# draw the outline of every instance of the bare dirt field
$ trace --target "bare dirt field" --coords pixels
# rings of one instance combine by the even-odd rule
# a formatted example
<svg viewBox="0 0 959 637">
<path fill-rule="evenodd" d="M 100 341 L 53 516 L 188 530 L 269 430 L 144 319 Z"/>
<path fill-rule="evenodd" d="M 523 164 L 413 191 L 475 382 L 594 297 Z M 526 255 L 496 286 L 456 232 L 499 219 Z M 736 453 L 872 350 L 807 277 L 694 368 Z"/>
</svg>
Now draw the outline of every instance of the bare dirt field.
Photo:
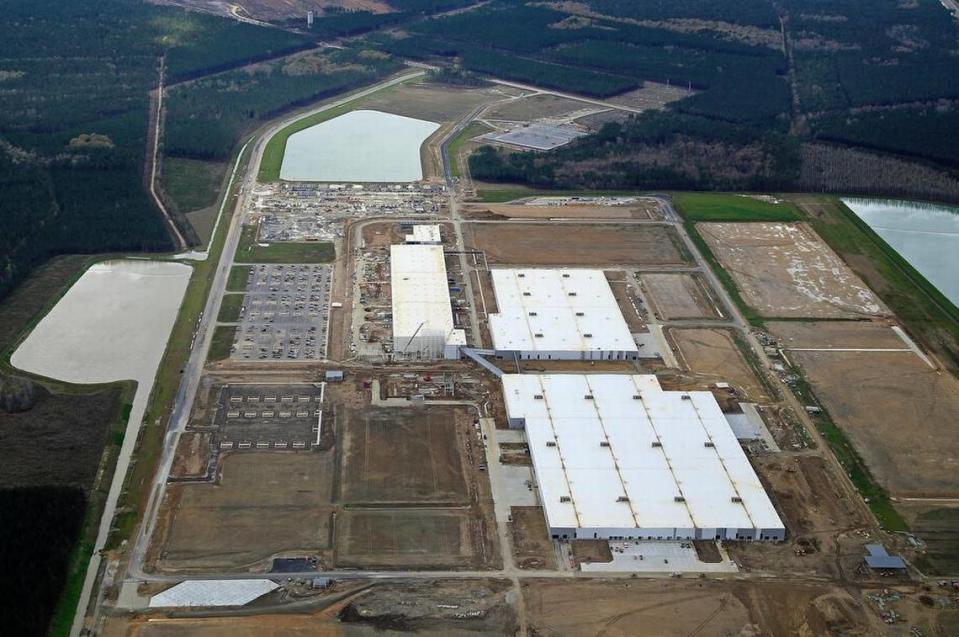
<svg viewBox="0 0 959 637">
<path fill-rule="evenodd" d="M 636 108 L 651 109 L 659 109 L 667 104 L 690 96 L 690 92 L 685 88 L 646 81 L 642 87 L 610 98 L 610 102 Z"/>
<path fill-rule="evenodd" d="M 863 321 L 812 321 L 804 322 L 767 322 L 767 328 L 780 339 L 785 349 L 795 348 L 886 349 L 907 349 L 907 344 L 888 326 L 881 322 Z"/>
<path fill-rule="evenodd" d="M 549 536 L 542 507 L 530 506 L 523 507 L 511 507 L 512 522 L 510 526 L 512 537 L 514 560 L 519 567 L 525 569 L 553 569 L 557 566 L 552 543 Z"/>
<path fill-rule="evenodd" d="M 524 582 L 523 586 L 528 622 L 537 635 L 591 636 L 604 635 L 608 637 L 653 634 L 658 636 L 717 635 L 869 635 L 883 633 L 883 627 L 876 614 L 867 608 L 861 597 L 833 585 L 774 582 L 725 582 L 712 580 L 600 581 L 539 581 Z"/>
<path fill-rule="evenodd" d="M 497 93 L 495 88 L 469 88 L 435 84 L 422 81 L 405 83 L 373 94 L 363 99 L 362 107 L 440 123 L 455 120 L 465 115 L 480 104 L 504 97 Z"/>
<path fill-rule="evenodd" d="M 610 278 L 610 272 L 607 272 L 607 279 L 609 282 L 611 290 L 630 331 L 634 333 L 648 331 L 645 319 L 640 313 L 643 306 L 640 300 L 637 296 L 637 292 L 633 285 L 628 283 L 624 280 L 618 280 Z"/>
<path fill-rule="evenodd" d="M 707 291 L 706 284 L 701 277 L 683 273 L 645 273 L 640 278 L 659 318 L 665 320 L 689 318 L 718 318 L 714 303 Z"/>
<path fill-rule="evenodd" d="M 470 521 L 467 513 L 460 511 L 437 512 L 418 510 L 394 510 L 385 511 L 380 510 L 346 511 L 337 516 L 335 564 L 340 567 L 374 568 L 417 567 L 442 568 L 466 567 L 474 564 Z M 482 556 L 475 562 L 481 567 Z"/>
<path fill-rule="evenodd" d="M 485 251 L 489 263 L 504 263 L 516 265 L 596 266 L 609 265 L 669 265 L 686 264 L 689 258 L 676 232 L 670 227 L 656 225 L 574 224 L 464 223 L 464 239 L 467 247 Z"/>
<path fill-rule="evenodd" d="M 537 94 L 527 97 L 508 101 L 494 105 L 484 113 L 483 118 L 490 120 L 529 121 L 540 118 L 560 117 L 572 114 L 593 106 L 588 103 L 548 94 Z"/>
<path fill-rule="evenodd" d="M 510 589 L 509 581 L 492 580 L 433 580 L 409 582 L 388 582 L 354 585 L 351 590 L 342 590 L 347 585 L 339 584 L 328 594 L 319 595 L 315 599 L 297 602 L 297 607 L 271 613 L 265 608 L 253 608 L 219 617 L 168 617 L 155 614 L 135 616 L 106 616 L 102 633 L 106 637 L 287 637 L 298 636 L 325 637 L 397 637 L 412 634 L 434 637 L 474 637 L 478 634 L 513 635 L 516 629 L 515 613 L 506 596 Z"/>
<path fill-rule="evenodd" d="M 752 458 L 753 464 L 786 526 L 788 540 L 784 543 L 730 543 L 727 547 L 731 556 L 742 569 L 783 573 L 790 572 L 836 577 L 852 573 L 861 561 L 863 553 L 862 546 L 869 539 L 852 531 L 869 525 L 859 499 L 848 497 L 827 461 L 815 454 L 788 456 L 765 454 Z M 842 547 L 845 559 L 837 559 L 838 547 Z"/>
<path fill-rule="evenodd" d="M 649 220 L 658 210 L 658 202 L 641 202 L 634 205 L 605 206 L 601 205 L 557 205 L 553 206 L 512 204 L 465 204 L 461 210 L 467 217 L 488 218 L 496 218 L 567 219 L 571 218 L 582 219 L 632 219 Z"/>
<path fill-rule="evenodd" d="M 181 434 L 176 450 L 173 464 L 170 471 L 170 476 L 175 478 L 190 477 L 197 477 L 206 475 L 210 458 L 210 444 L 211 434 L 207 432 L 192 432 L 188 431 Z"/>
<path fill-rule="evenodd" d="M 155 548 L 159 549 L 158 566 L 163 570 L 202 569 L 236 569 L 249 566 L 284 551 L 314 552 L 329 546 L 331 503 L 332 453 L 255 452 L 229 455 L 222 460 L 220 476 L 216 484 L 171 484 L 154 539 Z"/>
<path fill-rule="evenodd" d="M 768 402 L 771 398 L 768 391 L 744 359 L 729 330 L 691 328 L 687 329 L 671 328 L 666 332 L 678 347 L 680 361 L 685 363 L 690 373 L 704 384 L 713 384 L 717 382 L 728 382 L 750 402 Z"/>
<path fill-rule="evenodd" d="M 927 574 L 938 575 L 952 575 L 959 572 L 959 503 L 939 503 L 899 502 L 896 507 L 906 520 L 912 533 L 916 534 L 925 544 L 925 552 L 917 558 L 917 566 Z"/>
<path fill-rule="evenodd" d="M 468 417 L 452 407 L 432 406 L 426 408 L 376 408 L 358 411 L 338 411 L 342 459 L 341 499 L 354 504 L 362 503 L 403 502 L 461 504 L 467 502 L 468 494 L 459 448 L 457 420 Z"/>
<path fill-rule="evenodd" d="M 888 314 L 888 310 L 876 296 L 808 225 L 800 223 L 698 223 L 696 227 L 722 266 L 732 276 L 746 303 L 757 310 L 761 315 L 771 317 L 848 318 L 865 317 Z"/>
<path fill-rule="evenodd" d="M 959 383 L 954 378 L 931 369 L 911 352 L 792 352 L 788 355 L 802 368 L 814 391 L 838 426 L 846 432 L 880 484 L 894 495 L 921 497 L 959 497 L 959 454 L 954 443 L 959 437 Z"/>
</svg>

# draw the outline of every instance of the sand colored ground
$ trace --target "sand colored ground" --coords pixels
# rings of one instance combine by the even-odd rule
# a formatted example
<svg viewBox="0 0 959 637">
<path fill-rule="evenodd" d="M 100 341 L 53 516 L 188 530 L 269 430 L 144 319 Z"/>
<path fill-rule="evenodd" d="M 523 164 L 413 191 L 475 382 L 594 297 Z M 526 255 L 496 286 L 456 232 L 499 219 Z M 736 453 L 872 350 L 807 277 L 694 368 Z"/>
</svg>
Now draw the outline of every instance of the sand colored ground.
<svg viewBox="0 0 959 637">
<path fill-rule="evenodd" d="M 472 539 L 468 514 L 462 511 L 437 512 L 418 510 L 359 511 L 351 510 L 337 515 L 337 544 L 335 562 L 338 567 L 381 568 L 405 567 L 410 568 L 464 567 L 473 564 Z"/>
<path fill-rule="evenodd" d="M 159 564 L 162 569 L 232 569 L 248 565 L 283 551 L 315 551 L 329 546 L 329 537 L 332 460 L 332 453 L 241 453 L 228 456 L 221 461 L 221 476 L 216 484 L 177 484 L 169 486 L 166 506 L 174 515 L 161 550 Z M 164 533 L 163 523 L 167 516 L 161 515 L 157 533 Z"/>
<path fill-rule="evenodd" d="M 687 263 L 688 257 L 676 232 L 670 227 L 654 225 L 577 224 L 463 223 L 466 247 L 485 251 L 489 262 L 516 265 L 592 266 L 637 264 L 642 265 L 674 265 Z"/>
<path fill-rule="evenodd" d="M 679 273 L 648 273 L 641 276 L 641 280 L 649 295 L 659 317 L 666 320 L 688 318 L 713 318 L 717 317 L 712 300 L 708 297 L 702 280 L 689 274 Z"/>
<path fill-rule="evenodd" d="M 836 424 L 846 432 L 880 484 L 893 494 L 901 496 L 958 497 L 959 491 L 959 382 L 945 374 L 939 374 L 910 352 L 792 352 L 788 355 L 799 365 Z"/>
<path fill-rule="evenodd" d="M 848 318 L 882 315 L 889 312 L 878 298 L 805 223 L 700 223 L 696 227 L 722 266 L 732 276 L 746 303 L 757 310 L 761 315 L 771 317 Z"/>
<path fill-rule="evenodd" d="M 833 634 L 862 635 L 877 634 L 882 626 L 874 613 L 866 608 L 862 599 L 837 587 L 823 584 L 785 584 L 777 582 L 723 582 L 710 580 L 598 581 L 559 582 L 539 580 L 523 584 L 528 622 L 537 635 L 589 636 L 602 635 L 609 637 L 642 635 L 671 636 L 704 635 L 822 635 Z"/>
<path fill-rule="evenodd" d="M 671 328 L 668 333 L 680 350 L 679 360 L 685 363 L 692 374 L 700 378 L 705 383 L 727 382 L 740 391 L 747 401 L 756 402 L 765 402 L 771 400 L 768 392 L 744 359 L 729 330 L 721 329 L 705 329 L 695 328 L 683 329 Z"/>
<path fill-rule="evenodd" d="M 897 349 L 907 349 L 907 344 L 893 329 L 884 323 L 867 321 L 844 321 L 840 322 L 818 321 L 798 322 L 767 322 L 767 328 L 780 339 L 784 348 L 788 349 L 792 348 Z"/>
</svg>

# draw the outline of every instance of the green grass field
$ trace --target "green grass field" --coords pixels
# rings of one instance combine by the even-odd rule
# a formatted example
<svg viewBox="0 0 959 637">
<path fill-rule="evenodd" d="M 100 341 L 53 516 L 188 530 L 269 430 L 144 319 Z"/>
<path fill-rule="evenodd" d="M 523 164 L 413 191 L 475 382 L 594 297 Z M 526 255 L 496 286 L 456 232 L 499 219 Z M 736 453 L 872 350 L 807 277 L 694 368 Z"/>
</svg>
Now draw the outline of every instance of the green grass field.
<svg viewBox="0 0 959 637">
<path fill-rule="evenodd" d="M 226 287 L 227 292 L 245 292 L 247 285 L 247 280 L 252 269 L 248 266 L 233 266 L 231 269 Z"/>
<path fill-rule="evenodd" d="M 648 193 L 633 191 L 604 191 L 536 189 L 521 185 L 509 184 L 491 184 L 487 182 L 474 182 L 476 189 L 476 196 L 475 201 L 486 203 L 503 203 L 521 198 L 539 196 L 630 196 L 643 195 Z"/>
<path fill-rule="evenodd" d="M 491 129 L 483 123 L 474 121 L 464 128 L 455 138 L 450 141 L 447 148 L 449 156 L 450 166 L 453 175 L 458 177 L 462 175 L 462 167 L 459 160 L 459 155 L 464 145 L 472 139 L 487 132 Z"/>
<path fill-rule="evenodd" d="M 235 326 L 218 325 L 215 329 L 211 342 L 208 358 L 209 361 L 216 361 L 228 358 L 235 338 Z"/>
<path fill-rule="evenodd" d="M 240 310 L 242 306 L 244 298 L 244 294 L 225 294 L 222 301 L 217 320 L 224 323 L 233 323 L 239 321 Z"/>
<path fill-rule="evenodd" d="M 746 196 L 733 194 L 699 193 L 684 193 L 673 194 L 673 201 L 676 208 L 686 220 L 695 222 L 704 221 L 746 222 L 753 221 L 797 221 L 802 219 L 802 214 L 793 203 L 785 200 L 780 203 L 765 201 Z"/>
<path fill-rule="evenodd" d="M 256 228 L 252 226 L 244 226 L 234 260 L 239 263 L 325 263 L 332 262 L 335 257 L 334 244 L 326 242 L 286 242 L 261 245 L 256 242 Z"/>
<path fill-rule="evenodd" d="M 226 165 L 220 162 L 212 162 L 181 158 L 163 158 L 162 189 L 174 203 L 180 212 L 185 213 L 211 206 L 217 201 Z"/>
</svg>

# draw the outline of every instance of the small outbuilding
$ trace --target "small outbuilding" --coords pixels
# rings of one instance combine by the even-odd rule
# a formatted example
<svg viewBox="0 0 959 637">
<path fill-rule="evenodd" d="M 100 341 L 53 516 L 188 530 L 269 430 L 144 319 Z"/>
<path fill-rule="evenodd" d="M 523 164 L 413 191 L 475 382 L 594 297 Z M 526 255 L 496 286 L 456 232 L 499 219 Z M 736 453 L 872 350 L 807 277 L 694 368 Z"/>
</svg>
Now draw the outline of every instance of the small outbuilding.
<svg viewBox="0 0 959 637">
<path fill-rule="evenodd" d="M 345 376 L 343 371 L 339 370 L 329 370 L 325 372 L 325 382 L 342 382 Z"/>
<path fill-rule="evenodd" d="M 875 570 L 905 570 L 907 566 L 904 560 L 898 556 L 889 555 L 885 548 L 879 544 L 867 544 L 865 547 L 867 554 L 865 558 L 865 562 L 868 567 Z"/>
</svg>

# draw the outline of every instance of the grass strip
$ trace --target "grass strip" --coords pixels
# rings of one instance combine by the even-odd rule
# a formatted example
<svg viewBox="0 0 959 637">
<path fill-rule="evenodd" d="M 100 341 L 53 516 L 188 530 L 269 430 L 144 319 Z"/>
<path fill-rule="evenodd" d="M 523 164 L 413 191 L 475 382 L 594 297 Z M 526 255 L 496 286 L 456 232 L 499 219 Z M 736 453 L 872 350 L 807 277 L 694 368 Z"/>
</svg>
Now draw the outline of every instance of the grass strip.
<svg viewBox="0 0 959 637">
<path fill-rule="evenodd" d="M 773 222 L 801 221 L 802 215 L 794 203 L 783 199 L 778 203 L 741 194 L 719 193 L 704 193 L 684 192 L 673 194 L 673 202 L 677 210 L 687 221 L 698 222 L 756 222 L 760 221 Z"/>
<path fill-rule="evenodd" d="M 244 298 L 244 294 L 224 294 L 217 320 L 222 323 L 234 323 L 238 321 L 240 316 L 240 311 L 242 307 Z"/>
<path fill-rule="evenodd" d="M 335 259 L 335 251 L 333 242 L 283 242 L 266 244 L 257 242 L 257 227 L 248 225 L 243 227 L 239 244 L 234 257 L 237 263 L 301 264 L 306 263 L 329 263 Z"/>
</svg>

